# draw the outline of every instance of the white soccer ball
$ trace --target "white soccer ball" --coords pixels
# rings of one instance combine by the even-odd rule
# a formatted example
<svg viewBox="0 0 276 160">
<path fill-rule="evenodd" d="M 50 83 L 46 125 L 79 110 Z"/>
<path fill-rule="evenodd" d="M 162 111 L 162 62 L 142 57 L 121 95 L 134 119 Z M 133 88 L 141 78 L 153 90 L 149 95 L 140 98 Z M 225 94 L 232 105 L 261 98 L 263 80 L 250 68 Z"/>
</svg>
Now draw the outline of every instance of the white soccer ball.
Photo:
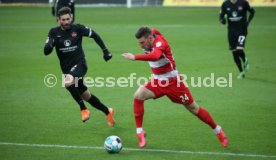
<svg viewBox="0 0 276 160">
<path fill-rule="evenodd" d="M 122 147 L 122 141 L 118 136 L 112 135 L 108 137 L 107 137 L 104 142 L 104 146 L 105 150 L 109 153 L 119 153 L 121 151 Z"/>
</svg>

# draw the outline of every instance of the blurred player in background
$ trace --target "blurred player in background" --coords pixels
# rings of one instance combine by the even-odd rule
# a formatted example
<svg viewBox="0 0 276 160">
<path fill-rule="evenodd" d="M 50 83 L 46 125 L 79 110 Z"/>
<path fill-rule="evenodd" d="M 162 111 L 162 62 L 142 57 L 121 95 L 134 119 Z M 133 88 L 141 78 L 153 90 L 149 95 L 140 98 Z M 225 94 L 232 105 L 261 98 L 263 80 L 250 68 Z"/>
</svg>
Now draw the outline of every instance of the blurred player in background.
<svg viewBox="0 0 276 160">
<path fill-rule="evenodd" d="M 150 99 L 156 99 L 166 95 L 172 102 L 177 103 L 183 105 L 192 113 L 196 116 L 202 121 L 210 126 L 214 131 L 223 147 L 227 147 L 228 143 L 228 139 L 220 126 L 216 124 L 216 123 L 211 116 L 208 111 L 199 106 L 194 100 L 189 90 L 182 81 L 177 70 L 170 46 L 167 41 L 159 31 L 155 29 L 151 29 L 148 27 L 141 27 L 136 33 L 136 37 L 141 48 L 144 49 L 145 54 L 138 54 L 134 55 L 131 53 L 123 53 L 122 56 L 124 58 L 130 60 L 148 61 L 152 71 L 154 75 L 152 80 L 139 88 L 136 92 L 134 96 L 134 115 L 136 123 L 136 128 L 137 136 L 139 143 L 139 147 L 143 148 L 146 144 L 146 132 L 142 129 L 144 110 L 144 101 Z"/>
<path fill-rule="evenodd" d="M 73 19 L 73 23 L 75 19 L 75 5 L 74 0 L 49 0 L 49 3 L 52 5 L 51 10 L 52 15 L 56 17 L 59 9 L 61 9 L 63 7 L 69 7 L 71 10 L 72 15 Z"/>
<path fill-rule="evenodd" d="M 250 23 L 254 16 L 255 11 L 251 6 L 250 8 L 249 2 L 245 0 L 227 0 L 225 1 L 224 1 L 221 7 L 220 16 L 219 14 L 219 19 L 222 24 L 226 24 L 225 15 L 226 14 L 227 15 L 228 31 L 228 39 L 230 50 L 231 50 L 233 54 L 234 60 L 238 68 L 240 73 L 237 78 L 241 79 L 245 78 L 245 71 L 249 70 L 249 65 L 248 60 L 245 54 L 244 49 L 247 33 L 248 27 Z M 247 16 L 247 12 L 249 12 L 249 19 Z"/>
<path fill-rule="evenodd" d="M 90 28 L 80 24 L 74 24 L 72 21 L 72 16 L 70 8 L 64 7 L 59 10 L 57 15 L 59 24 L 61 26 L 51 28 L 48 34 L 48 38 L 44 47 L 44 54 L 49 55 L 52 51 L 54 47 L 59 59 L 62 71 L 65 76 L 64 84 L 67 89 L 71 94 L 80 107 L 83 122 L 87 121 L 90 117 L 90 111 L 86 107 L 83 101 L 84 100 L 91 104 L 92 106 L 101 111 L 105 114 L 108 121 L 108 126 L 113 126 L 115 122 L 113 118 L 114 111 L 113 108 L 107 108 L 95 95 L 91 94 L 87 88 L 84 83 L 83 78 L 87 71 L 87 66 L 85 57 L 84 52 L 82 46 L 82 38 L 85 37 L 93 38 L 102 50 L 104 60 L 107 61 L 111 59 L 112 57 L 111 53 L 110 53 L 99 35 L 95 31 Z"/>
</svg>

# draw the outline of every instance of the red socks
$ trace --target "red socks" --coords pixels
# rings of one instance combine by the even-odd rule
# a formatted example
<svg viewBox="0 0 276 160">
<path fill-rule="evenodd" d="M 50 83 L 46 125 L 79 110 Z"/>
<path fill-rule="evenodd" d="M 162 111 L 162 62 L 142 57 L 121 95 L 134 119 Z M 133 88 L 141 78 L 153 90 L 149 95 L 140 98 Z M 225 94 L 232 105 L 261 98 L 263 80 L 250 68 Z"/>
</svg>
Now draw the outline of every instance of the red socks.
<svg viewBox="0 0 276 160">
<path fill-rule="evenodd" d="M 144 109 L 144 100 L 134 99 L 134 115 L 136 124 L 136 128 L 142 128 L 143 121 Z"/>
<path fill-rule="evenodd" d="M 217 125 L 214 121 L 212 117 L 211 116 L 208 111 L 200 107 L 199 106 L 199 110 L 197 116 L 198 118 L 207 124 L 213 129 L 215 129 Z"/>
<path fill-rule="evenodd" d="M 144 109 L 144 100 L 134 99 L 134 115 L 136 124 L 136 128 L 142 128 L 143 121 Z M 198 118 L 207 124 L 213 129 L 215 129 L 217 125 L 214 121 L 212 117 L 211 116 L 208 111 L 200 107 L 199 106 L 199 110 L 197 116 Z"/>
</svg>

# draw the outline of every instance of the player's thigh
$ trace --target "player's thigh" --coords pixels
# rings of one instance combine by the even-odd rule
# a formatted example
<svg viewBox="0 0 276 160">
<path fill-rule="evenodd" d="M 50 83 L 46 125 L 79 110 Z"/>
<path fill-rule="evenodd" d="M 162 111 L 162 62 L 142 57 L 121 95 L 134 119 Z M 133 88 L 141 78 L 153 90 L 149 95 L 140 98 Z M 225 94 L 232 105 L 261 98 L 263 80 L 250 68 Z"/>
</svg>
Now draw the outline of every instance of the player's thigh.
<svg viewBox="0 0 276 160">
<path fill-rule="evenodd" d="M 135 99 L 145 100 L 149 99 L 154 98 L 156 97 L 154 93 L 155 92 L 153 92 L 144 86 L 140 86 L 135 93 L 134 96 Z"/>
<path fill-rule="evenodd" d="M 74 78 L 82 79 L 87 72 L 87 67 L 85 63 L 81 63 L 74 65 L 70 70 L 68 74 L 72 75 Z"/>
<path fill-rule="evenodd" d="M 245 46 L 246 39 L 246 35 L 242 34 L 240 34 L 237 39 L 238 39 L 237 42 L 237 48 L 235 49 L 243 49 Z"/>
<path fill-rule="evenodd" d="M 79 80 L 83 80 L 83 78 L 87 71 L 87 67 L 86 64 L 80 63 L 81 64 L 77 64 L 71 67 L 69 71 L 64 71 L 65 77 L 64 83 L 66 87 L 71 86 L 69 85 L 75 84 L 75 86 L 76 86 L 80 85 L 78 84 Z"/>
<path fill-rule="evenodd" d="M 74 84 L 75 83 L 75 79 L 74 79 L 73 75 L 69 74 L 65 74 L 65 77 L 63 82 L 66 88 L 67 87 L 68 87 Z"/>
<path fill-rule="evenodd" d="M 229 49 L 232 50 L 236 49 L 238 42 L 238 35 L 236 31 L 234 30 L 229 30 L 228 33 L 228 39 Z"/>
<path fill-rule="evenodd" d="M 157 99 L 165 95 L 165 90 L 162 88 L 164 88 L 163 84 L 161 87 L 160 83 L 161 85 L 162 83 L 163 82 L 157 79 L 152 79 L 151 81 L 146 83 L 145 85 L 144 83 L 144 88 L 145 88 L 153 93 L 152 95 L 151 93 L 151 98 L 156 99 Z"/>
<path fill-rule="evenodd" d="M 186 107 L 194 102 L 192 95 L 189 90 L 182 81 L 179 81 L 179 82 L 172 84 L 171 85 L 167 87 L 166 91 L 166 95 L 172 102 L 185 105 Z"/>
</svg>

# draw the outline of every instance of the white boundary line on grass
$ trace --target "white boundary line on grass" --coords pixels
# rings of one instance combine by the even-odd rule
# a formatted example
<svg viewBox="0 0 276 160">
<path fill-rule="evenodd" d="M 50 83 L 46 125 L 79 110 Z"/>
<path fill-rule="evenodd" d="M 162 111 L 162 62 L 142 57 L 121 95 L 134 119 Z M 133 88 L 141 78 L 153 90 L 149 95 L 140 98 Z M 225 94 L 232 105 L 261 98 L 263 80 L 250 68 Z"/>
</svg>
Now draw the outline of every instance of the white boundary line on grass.
<svg viewBox="0 0 276 160">
<path fill-rule="evenodd" d="M 170 150 L 152 149 L 143 149 L 127 148 L 123 148 L 123 150 L 131 151 L 148 152 L 154 152 L 173 153 L 185 154 L 204 155 L 221 155 L 239 157 L 243 157 L 262 158 L 275 158 L 276 160 L 276 155 L 264 155 L 254 154 L 236 153 L 218 152 L 205 152 L 197 151 L 199 152 L 191 151 L 184 151 Z M 91 146 L 72 146 L 68 145 L 50 144 L 36 144 L 18 143 L 4 142 L 0 142 L 0 145 L 19 146 L 35 147 L 54 148 L 64 148 L 83 149 L 92 149 L 101 150 L 105 149 L 103 147 Z"/>
</svg>

